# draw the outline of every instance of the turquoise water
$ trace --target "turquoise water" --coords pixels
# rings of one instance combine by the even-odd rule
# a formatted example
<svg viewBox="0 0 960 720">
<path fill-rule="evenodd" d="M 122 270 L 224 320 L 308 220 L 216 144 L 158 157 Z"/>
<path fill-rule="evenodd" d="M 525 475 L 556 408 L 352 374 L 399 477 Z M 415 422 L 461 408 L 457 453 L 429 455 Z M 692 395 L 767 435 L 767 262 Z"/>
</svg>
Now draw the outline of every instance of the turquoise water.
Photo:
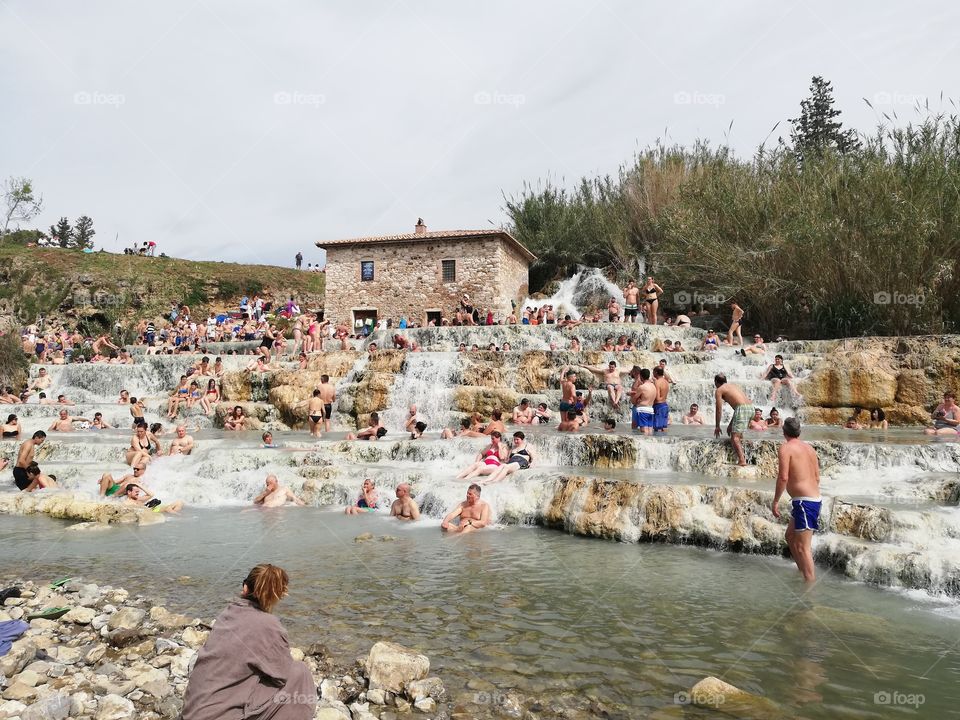
<svg viewBox="0 0 960 720">
<path fill-rule="evenodd" d="M 174 609 L 207 618 L 215 616 L 253 564 L 264 561 L 280 564 L 292 575 L 291 593 L 277 610 L 296 646 L 321 641 L 341 661 L 350 662 L 379 639 L 390 639 L 426 652 L 457 703 L 479 718 L 489 714 L 490 689 L 541 698 L 570 693 L 608 709 L 611 717 L 714 717 L 714 713 L 679 704 L 677 695 L 710 674 L 777 702 L 785 718 L 960 717 L 959 625 L 952 606 L 859 585 L 818 567 L 820 582 L 807 591 L 789 561 L 659 545 L 621 545 L 532 528 L 504 528 L 462 537 L 442 537 L 435 521 L 404 527 L 382 517 L 345 517 L 336 511 L 308 508 L 262 511 L 188 509 L 184 516 L 156 527 L 119 527 L 94 533 L 66 532 L 67 523 L 45 518 L 4 517 L 0 529 L 6 559 L 0 562 L 0 575 L 44 580 L 69 574 L 125 587 Z M 352 539 L 363 531 L 397 539 L 359 543 Z"/>
</svg>

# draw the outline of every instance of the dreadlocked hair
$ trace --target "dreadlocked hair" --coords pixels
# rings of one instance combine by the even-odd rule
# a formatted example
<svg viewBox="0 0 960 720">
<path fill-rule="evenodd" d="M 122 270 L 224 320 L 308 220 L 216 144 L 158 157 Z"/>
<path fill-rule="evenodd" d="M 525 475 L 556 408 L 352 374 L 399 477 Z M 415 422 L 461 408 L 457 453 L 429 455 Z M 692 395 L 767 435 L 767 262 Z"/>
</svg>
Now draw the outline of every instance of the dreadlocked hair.
<svg viewBox="0 0 960 720">
<path fill-rule="evenodd" d="M 289 582 L 289 578 L 287 572 L 281 568 L 271 564 L 264 563 L 256 566 L 249 572 L 244 582 L 247 588 L 246 597 L 255 601 L 262 610 L 269 613 L 272 609 L 286 594 Z"/>
</svg>

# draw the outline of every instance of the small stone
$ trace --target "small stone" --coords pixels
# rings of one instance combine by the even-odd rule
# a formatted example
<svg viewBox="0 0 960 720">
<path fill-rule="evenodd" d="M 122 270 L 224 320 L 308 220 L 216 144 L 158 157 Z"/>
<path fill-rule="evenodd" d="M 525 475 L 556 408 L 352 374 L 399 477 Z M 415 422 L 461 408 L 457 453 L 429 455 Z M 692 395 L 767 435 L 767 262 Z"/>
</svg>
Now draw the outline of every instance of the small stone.
<svg viewBox="0 0 960 720">
<path fill-rule="evenodd" d="M 43 660 L 38 660 L 28 664 L 24 669 L 24 671 L 31 671 L 40 675 L 45 675 L 48 673 L 50 666 L 50 662 Z"/>
<path fill-rule="evenodd" d="M 71 706 L 71 700 L 69 694 L 61 692 L 56 692 L 45 696 L 35 701 L 22 715 L 22 720 L 64 720 L 68 717 Z"/>
<path fill-rule="evenodd" d="M 181 646 L 177 643 L 166 638 L 155 638 L 154 644 L 155 652 L 159 654 L 170 651 L 175 651 L 179 650 Z"/>
<path fill-rule="evenodd" d="M 8 613 L 10 619 L 22 619 L 25 613 L 22 608 L 16 607 L 10 609 Z"/>
<path fill-rule="evenodd" d="M 305 655 L 301 649 L 297 648 L 291 648 L 290 650 L 291 658 L 296 661 L 300 661 L 304 660 Z"/>
<path fill-rule="evenodd" d="M 369 703 L 358 703 L 352 703 L 349 707 L 353 720 L 377 720 L 373 714 L 369 712 Z"/>
<path fill-rule="evenodd" d="M 380 641 L 371 648 L 366 664 L 369 675 L 369 685 L 371 689 L 376 688 L 388 690 L 397 693 L 401 692 L 408 683 L 425 678 L 429 672 L 429 659 L 425 656 L 395 643 Z"/>
<path fill-rule="evenodd" d="M 171 663 L 171 673 L 176 676 L 185 677 L 189 676 L 189 671 L 192 667 L 192 662 L 196 655 L 196 651 L 188 648 L 184 648 L 179 655 L 175 656 Z"/>
<path fill-rule="evenodd" d="M 105 595 L 108 603 L 119 604 L 126 602 L 129 597 L 129 593 L 123 589 L 110 589 Z M 113 608 L 113 605 L 104 605 L 104 612 L 113 612 L 115 609 L 107 610 L 108 607 Z"/>
<path fill-rule="evenodd" d="M 80 661 L 82 655 L 80 648 L 65 646 L 60 646 L 56 648 L 56 653 L 55 658 L 58 663 L 66 665 L 73 665 Z"/>
<path fill-rule="evenodd" d="M 93 629 L 98 631 L 102 628 L 107 626 L 108 618 L 107 614 L 101 614 L 94 617 L 91 622 L 91 626 Z"/>
<path fill-rule="evenodd" d="M 70 622 L 78 624 L 90 624 L 96 616 L 96 611 L 91 608 L 82 606 L 79 606 L 72 609 L 63 616 L 62 620 L 65 622 Z"/>
<path fill-rule="evenodd" d="M 365 532 L 354 537 L 354 542 L 359 543 L 370 541 L 374 539 L 373 533 L 369 532 Z"/>
<path fill-rule="evenodd" d="M 3 694 L 3 698 L 9 700 L 28 701 L 37 695 L 37 691 L 35 687 L 14 680 L 13 684 L 4 690 Z"/>
<path fill-rule="evenodd" d="M 104 614 L 112 615 L 112 614 L 116 613 L 117 609 L 113 604 L 107 604 L 102 605 L 101 609 Z"/>
<path fill-rule="evenodd" d="M 380 689 L 372 689 L 366 693 L 366 699 L 371 703 L 382 706 L 386 704 L 386 694 L 384 690 Z"/>
<path fill-rule="evenodd" d="M 398 696 L 395 699 L 395 705 L 397 709 L 400 713 L 404 713 L 409 712 L 411 708 L 411 705 L 408 701 Z"/>
<path fill-rule="evenodd" d="M 437 706 L 436 702 L 432 698 L 426 697 L 428 698 L 423 698 L 414 703 L 414 707 L 418 710 L 425 713 L 430 713 L 435 711 Z"/>
<path fill-rule="evenodd" d="M 0 717 L 11 718 L 21 716 L 21 714 L 27 707 L 25 704 L 15 700 L 7 700 L 0 703 Z"/>
<path fill-rule="evenodd" d="M 85 704 L 90 700 L 91 696 L 86 692 L 77 692 L 72 694 L 70 701 L 70 710 L 69 715 L 75 717 L 83 715 L 85 711 Z"/>
<path fill-rule="evenodd" d="M 4 604 L 5 607 L 18 606 L 23 605 L 27 603 L 27 598 L 23 597 L 11 597 L 5 599 Z"/>
<path fill-rule="evenodd" d="M 339 700 L 340 698 L 339 688 L 334 680 L 330 678 L 324 678 L 320 684 L 320 694 L 322 699 L 327 700 Z"/>
<path fill-rule="evenodd" d="M 100 661 L 104 656 L 107 649 L 107 645 L 103 643 L 97 643 L 84 650 L 82 657 L 84 663 L 88 665 L 93 665 Z"/>
<path fill-rule="evenodd" d="M 181 638 L 184 643 L 190 647 L 195 648 L 202 646 L 206 641 L 209 631 L 203 630 L 198 630 L 189 626 L 183 632 Z"/>
<path fill-rule="evenodd" d="M 57 678 L 61 677 L 65 674 L 66 670 L 66 665 L 59 663 L 51 663 L 47 672 L 47 675 L 52 678 Z"/>
<path fill-rule="evenodd" d="M 18 682 L 29 686 L 34 687 L 41 682 L 41 675 L 31 670 L 26 669 L 17 675 L 16 680 Z"/>
<path fill-rule="evenodd" d="M 146 611 L 140 608 L 130 607 L 126 607 L 112 614 L 107 625 L 112 630 L 133 630 L 139 627 L 146 617 Z"/>
<path fill-rule="evenodd" d="M 406 696 L 415 702 L 426 697 L 430 697 L 439 702 L 443 701 L 446 695 L 444 686 L 439 677 L 431 677 L 424 679 L 411 682 L 406 685 Z"/>
<path fill-rule="evenodd" d="M 43 618 L 37 618 L 30 621 L 30 625 L 31 629 L 43 631 L 46 630 L 55 630 L 59 628 L 59 623 L 56 621 Z"/>
<path fill-rule="evenodd" d="M 185 615 L 172 613 L 162 606 L 152 607 L 150 613 L 150 618 L 160 627 L 166 629 L 177 629 L 184 628 L 192 624 L 193 620 Z"/>
<path fill-rule="evenodd" d="M 143 638 L 143 631 L 141 628 L 109 630 L 109 626 L 105 626 L 101 631 L 101 635 L 105 637 L 111 646 L 117 648 L 125 648 L 138 642 Z"/>
<path fill-rule="evenodd" d="M 95 720 L 127 720 L 137 716 L 133 702 L 116 694 L 108 694 L 99 700 Z"/>
<path fill-rule="evenodd" d="M 36 638 L 32 637 L 22 637 L 14 642 L 7 654 L 0 658 L 0 674 L 9 677 L 14 675 L 35 659 L 37 648 Z"/>
</svg>

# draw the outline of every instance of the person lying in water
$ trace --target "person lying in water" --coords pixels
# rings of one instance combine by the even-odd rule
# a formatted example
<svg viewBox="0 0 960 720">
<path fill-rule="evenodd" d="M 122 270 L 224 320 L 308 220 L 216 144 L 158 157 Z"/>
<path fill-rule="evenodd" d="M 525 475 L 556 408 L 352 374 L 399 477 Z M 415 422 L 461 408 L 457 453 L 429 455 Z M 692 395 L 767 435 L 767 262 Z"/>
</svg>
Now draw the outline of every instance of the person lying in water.
<svg viewBox="0 0 960 720">
<path fill-rule="evenodd" d="M 453 533 L 464 533 L 482 529 L 490 524 L 490 508 L 488 503 L 480 499 L 481 487 L 474 483 L 468 487 L 465 500 L 457 505 L 444 519 L 441 524 L 442 531 Z"/>
<path fill-rule="evenodd" d="M 146 470 L 146 464 L 137 464 L 132 469 L 130 474 L 125 475 L 119 479 L 115 479 L 110 473 L 104 473 L 98 482 L 99 488 L 99 495 L 102 497 L 116 496 L 120 498 L 125 497 L 127 486 L 141 481 Z"/>
<path fill-rule="evenodd" d="M 56 489 L 58 486 L 56 481 L 56 477 L 52 475 L 48 476 L 43 474 L 35 461 L 26 467 L 26 474 L 27 478 L 30 482 L 22 492 L 31 492 L 42 489 Z"/>
<path fill-rule="evenodd" d="M 491 475 L 498 470 L 507 456 L 507 449 L 501 441 L 502 436 L 500 432 L 495 431 L 490 434 L 490 445 L 483 449 L 476 457 L 475 461 L 456 476 L 459 481 L 479 475 Z"/>
<path fill-rule="evenodd" d="M 407 483 L 400 483 L 396 489 L 396 493 L 397 499 L 391 504 L 391 516 L 403 521 L 416 521 L 420 519 L 420 512 L 419 507 L 415 500 L 410 496 L 410 485 Z"/>
<path fill-rule="evenodd" d="M 345 508 L 345 514 L 350 515 L 357 515 L 366 512 L 372 512 L 378 509 L 379 496 L 375 488 L 375 483 L 370 479 L 365 479 L 362 486 L 361 492 L 355 504 Z"/>
<path fill-rule="evenodd" d="M 265 488 L 253 501 L 253 505 L 261 505 L 264 507 L 276 507 L 283 506 L 289 501 L 298 506 L 303 506 L 306 504 L 299 498 L 288 488 L 279 484 L 277 477 L 272 474 L 268 474 L 265 480 Z"/>
<path fill-rule="evenodd" d="M 460 421 L 460 428 L 456 431 L 446 428 L 442 431 L 441 436 L 442 439 L 450 439 L 456 437 L 485 437 L 482 432 L 471 429 L 471 421 L 469 418 L 465 418 Z"/>
<path fill-rule="evenodd" d="M 370 412 L 368 427 L 361 430 L 356 433 L 348 433 L 346 437 L 347 441 L 358 440 L 363 440 L 374 441 L 383 437 L 387 434 L 387 430 L 380 422 L 380 418 L 378 412 Z"/>
<path fill-rule="evenodd" d="M 183 509 L 184 505 L 183 500 L 177 500 L 171 503 L 164 504 L 152 494 L 145 490 L 137 484 L 131 483 L 124 488 L 125 500 L 134 504 L 149 508 L 158 513 L 168 513 L 177 514 Z"/>
</svg>

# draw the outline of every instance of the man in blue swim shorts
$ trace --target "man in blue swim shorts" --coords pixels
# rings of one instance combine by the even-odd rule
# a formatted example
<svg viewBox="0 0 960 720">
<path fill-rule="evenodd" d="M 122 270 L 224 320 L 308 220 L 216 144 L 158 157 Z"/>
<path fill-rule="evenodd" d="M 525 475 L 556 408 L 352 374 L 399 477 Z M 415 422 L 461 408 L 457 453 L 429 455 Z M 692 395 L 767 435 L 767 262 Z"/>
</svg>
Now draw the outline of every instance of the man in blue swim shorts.
<svg viewBox="0 0 960 720">
<path fill-rule="evenodd" d="M 650 379 L 650 370 L 646 368 L 635 369 L 630 375 L 635 376 L 635 381 L 630 393 L 631 401 L 633 405 L 633 427 L 645 435 L 652 435 L 655 425 L 655 412 L 654 407 L 657 397 L 657 388 Z"/>
<path fill-rule="evenodd" d="M 785 490 L 791 497 L 792 515 L 785 533 L 785 538 L 792 557 L 806 582 L 811 583 L 816 579 L 811 546 L 813 533 L 819 528 L 818 520 L 821 508 L 820 481 L 818 458 L 813 447 L 799 439 L 801 430 L 799 420 L 792 416 L 783 422 L 783 431 L 785 442 L 778 449 L 779 469 L 772 509 L 774 517 L 780 518 L 779 501 Z"/>
</svg>

